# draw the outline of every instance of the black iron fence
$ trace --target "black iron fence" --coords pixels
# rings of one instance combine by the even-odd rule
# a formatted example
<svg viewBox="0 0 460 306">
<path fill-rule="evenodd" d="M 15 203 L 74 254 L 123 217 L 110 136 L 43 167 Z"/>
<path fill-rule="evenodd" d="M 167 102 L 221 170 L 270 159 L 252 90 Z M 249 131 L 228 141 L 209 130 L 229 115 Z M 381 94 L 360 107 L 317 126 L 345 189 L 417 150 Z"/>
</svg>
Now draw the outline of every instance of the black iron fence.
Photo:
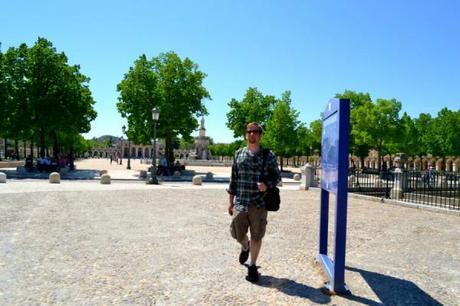
<svg viewBox="0 0 460 306">
<path fill-rule="evenodd" d="M 349 172 L 348 181 L 348 186 L 349 192 L 362 194 L 371 196 L 389 198 L 414 203 L 439 207 L 454 210 L 460 210 L 460 174 L 449 172 L 439 172 L 431 170 L 423 171 L 379 171 L 372 169 L 367 170 L 353 170 Z"/>
</svg>

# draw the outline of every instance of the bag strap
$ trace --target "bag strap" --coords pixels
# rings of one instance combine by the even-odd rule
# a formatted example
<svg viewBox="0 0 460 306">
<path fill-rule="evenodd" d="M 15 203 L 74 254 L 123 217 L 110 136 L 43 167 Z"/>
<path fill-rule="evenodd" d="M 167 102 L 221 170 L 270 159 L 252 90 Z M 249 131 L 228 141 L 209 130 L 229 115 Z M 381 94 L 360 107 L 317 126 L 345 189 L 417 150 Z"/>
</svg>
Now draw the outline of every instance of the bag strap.
<svg viewBox="0 0 460 306">
<path fill-rule="evenodd" d="M 264 179 L 262 180 L 265 184 L 264 180 L 265 182 L 265 171 L 266 161 L 269 153 L 269 149 L 263 148 L 263 158 L 262 165 L 261 174 L 260 176 Z"/>
</svg>

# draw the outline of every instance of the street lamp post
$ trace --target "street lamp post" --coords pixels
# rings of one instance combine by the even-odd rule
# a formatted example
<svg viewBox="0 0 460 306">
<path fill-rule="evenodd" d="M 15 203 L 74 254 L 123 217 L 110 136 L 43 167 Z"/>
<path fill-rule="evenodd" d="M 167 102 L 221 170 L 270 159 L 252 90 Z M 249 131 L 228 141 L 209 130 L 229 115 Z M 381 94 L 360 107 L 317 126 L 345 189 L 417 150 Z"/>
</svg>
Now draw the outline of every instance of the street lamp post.
<svg viewBox="0 0 460 306">
<path fill-rule="evenodd" d="M 148 180 L 148 184 L 158 184 L 158 180 L 156 176 L 156 126 L 158 122 L 159 118 L 160 112 L 158 108 L 154 107 L 152 110 L 153 128 L 153 154 L 152 161 L 151 174 L 151 178 L 149 182 Z"/>
<path fill-rule="evenodd" d="M 128 142 L 128 161 L 127 168 L 128 170 L 131 169 L 130 162 L 130 153 L 131 155 L 130 146 L 130 140 L 127 134 L 126 133 L 126 128 L 124 125 L 122 128 L 123 132 L 123 134 L 126 134 Z"/>
<path fill-rule="evenodd" d="M 122 165 L 123 153 L 124 153 L 123 150 L 124 152 L 123 148 L 124 150 L 123 145 L 123 135 L 120 139 L 121 143 L 120 161 L 120 165 Z"/>
</svg>

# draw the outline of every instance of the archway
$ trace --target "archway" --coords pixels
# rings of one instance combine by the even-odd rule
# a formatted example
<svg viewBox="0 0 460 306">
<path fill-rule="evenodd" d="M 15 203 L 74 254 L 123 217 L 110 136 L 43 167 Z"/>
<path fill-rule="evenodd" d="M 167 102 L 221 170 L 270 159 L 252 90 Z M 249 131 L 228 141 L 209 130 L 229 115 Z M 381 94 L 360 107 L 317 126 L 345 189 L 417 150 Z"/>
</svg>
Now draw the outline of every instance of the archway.
<svg viewBox="0 0 460 306">
<path fill-rule="evenodd" d="M 446 169 L 444 169 L 448 172 L 451 172 L 452 171 L 453 161 L 452 159 L 448 159 L 446 162 Z"/>
</svg>

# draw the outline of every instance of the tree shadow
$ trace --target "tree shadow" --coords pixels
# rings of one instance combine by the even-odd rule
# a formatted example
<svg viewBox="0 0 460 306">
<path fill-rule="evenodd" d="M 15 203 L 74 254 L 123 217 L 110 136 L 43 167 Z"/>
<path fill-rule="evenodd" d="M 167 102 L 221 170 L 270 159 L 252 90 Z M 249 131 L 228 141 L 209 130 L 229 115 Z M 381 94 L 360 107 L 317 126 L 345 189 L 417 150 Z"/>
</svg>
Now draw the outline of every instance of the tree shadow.
<svg viewBox="0 0 460 306">
<path fill-rule="evenodd" d="M 253 284 L 263 287 L 270 288 L 275 288 L 285 294 L 292 296 L 305 298 L 310 300 L 311 302 L 319 304 L 328 304 L 331 300 L 330 296 L 322 294 L 321 288 L 313 288 L 303 284 L 298 283 L 292 280 L 284 278 L 278 278 L 270 276 L 265 275 L 261 275 L 258 282 Z"/>
<path fill-rule="evenodd" d="M 72 180 L 91 180 L 96 179 L 100 176 L 100 172 L 98 170 L 88 169 L 76 169 L 71 171 L 67 172 L 60 173 L 61 179 Z M 22 179 L 40 179 L 45 180 L 49 179 L 50 172 L 45 171 L 41 172 L 36 170 L 31 172 L 23 171 L 25 172 L 19 172 L 16 170 L 2 170 L 7 176 L 7 178 Z"/>
<path fill-rule="evenodd" d="M 364 279 L 377 296 L 382 303 L 377 303 L 368 299 L 355 296 L 342 296 L 345 298 L 351 300 L 360 302 L 369 305 L 443 305 L 421 289 L 414 283 L 410 281 L 389 276 L 356 268 L 346 267 L 348 271 L 359 273 Z"/>
</svg>

